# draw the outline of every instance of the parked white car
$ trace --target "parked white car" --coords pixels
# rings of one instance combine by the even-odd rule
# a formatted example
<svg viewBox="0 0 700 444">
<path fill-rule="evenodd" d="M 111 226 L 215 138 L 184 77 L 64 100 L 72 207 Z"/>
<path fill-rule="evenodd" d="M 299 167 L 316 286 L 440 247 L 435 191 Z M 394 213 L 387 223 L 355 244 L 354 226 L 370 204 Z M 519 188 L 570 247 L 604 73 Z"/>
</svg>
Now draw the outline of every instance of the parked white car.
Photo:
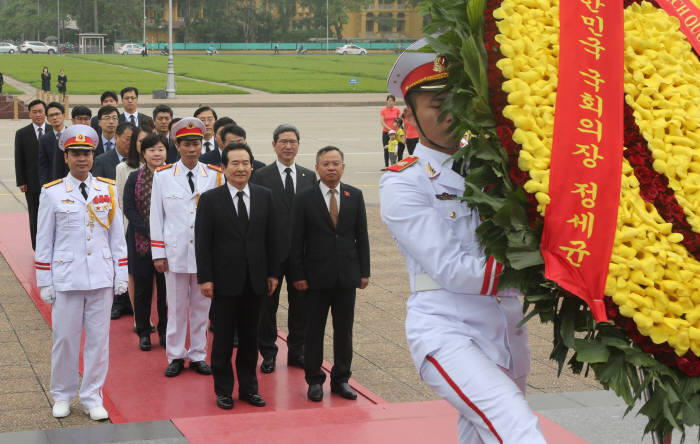
<svg viewBox="0 0 700 444">
<path fill-rule="evenodd" d="M 10 43 L 6 42 L 0 42 L 0 53 L 14 54 L 14 53 L 18 52 L 18 47 Z"/>
<path fill-rule="evenodd" d="M 42 42 L 36 41 L 25 41 L 20 45 L 19 50 L 20 53 L 32 54 L 33 53 L 41 53 L 48 54 L 52 55 L 58 53 L 57 47 L 48 45 Z"/>
<path fill-rule="evenodd" d="M 125 44 L 120 47 L 119 52 L 120 54 L 125 55 L 139 55 L 141 54 L 143 50 L 143 46 L 139 44 L 138 44 L 128 43 L 130 44 Z"/>
<path fill-rule="evenodd" d="M 360 55 L 367 55 L 367 50 L 356 45 L 352 44 L 347 44 L 340 47 L 336 48 L 336 54 L 345 55 L 349 54 Z"/>
</svg>

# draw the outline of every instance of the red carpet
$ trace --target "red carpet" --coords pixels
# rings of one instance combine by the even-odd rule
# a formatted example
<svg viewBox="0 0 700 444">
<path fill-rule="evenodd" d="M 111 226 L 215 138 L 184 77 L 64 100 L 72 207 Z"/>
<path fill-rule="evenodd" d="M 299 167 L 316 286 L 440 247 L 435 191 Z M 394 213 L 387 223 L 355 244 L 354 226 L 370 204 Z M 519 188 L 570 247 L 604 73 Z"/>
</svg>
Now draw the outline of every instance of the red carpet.
<svg viewBox="0 0 700 444">
<path fill-rule="evenodd" d="M 105 406 L 113 423 L 171 420 L 192 443 L 211 444 L 217 442 L 235 443 L 244 442 L 326 443 L 331 439 L 336 443 L 398 443 L 457 442 L 457 412 L 445 401 L 393 404 L 387 403 L 354 380 L 349 381 L 359 394 L 357 401 L 350 401 L 331 395 L 327 381 L 323 403 L 314 403 L 307 400 L 303 369 L 286 367 L 286 345 L 283 334 L 278 340 L 279 351 L 277 371 L 269 375 L 258 373 L 260 392 L 267 402 L 267 407 L 257 408 L 236 400 L 234 410 L 226 411 L 216 408 L 212 376 L 203 376 L 187 369 L 177 378 L 166 378 L 163 373 L 167 364 L 164 349 L 157 345 L 157 335 L 152 335 L 153 350 L 145 353 L 139 350 L 137 336 L 132 332 L 133 316 L 125 316 L 110 325 L 110 367 L 103 393 Z M 40 298 L 36 285 L 27 214 L 0 214 L 0 225 L 7 229 L 0 230 L 0 251 L 19 280 L 50 326 L 50 308 Z M 546 418 L 539 415 L 541 426 L 549 442 L 586 443 Z M 157 320 L 154 300 L 152 319 Z"/>
</svg>

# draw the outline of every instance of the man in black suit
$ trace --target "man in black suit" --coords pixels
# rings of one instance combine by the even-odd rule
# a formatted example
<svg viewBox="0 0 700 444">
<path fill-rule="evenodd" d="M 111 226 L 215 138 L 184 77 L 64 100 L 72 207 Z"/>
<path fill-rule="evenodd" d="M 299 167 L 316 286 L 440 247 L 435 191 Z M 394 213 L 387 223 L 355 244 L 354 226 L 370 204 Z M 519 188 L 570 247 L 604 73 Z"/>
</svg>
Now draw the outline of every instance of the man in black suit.
<svg viewBox="0 0 700 444">
<path fill-rule="evenodd" d="M 53 160 L 51 163 L 50 180 L 54 180 L 66 177 L 69 172 L 69 167 L 65 162 L 63 153 L 56 144 L 53 156 Z M 72 124 L 83 124 L 92 126 L 91 121 L 92 111 L 84 105 L 79 105 L 74 107 L 71 113 L 71 120 Z M 102 153 L 101 139 L 95 153 Z"/>
<path fill-rule="evenodd" d="M 290 253 L 290 275 L 297 291 L 306 291 L 305 376 L 309 387 L 307 395 L 310 400 L 320 402 L 323 396 L 322 385 L 326 377 L 321 367 L 323 359 L 323 338 L 329 307 L 332 311 L 334 363 L 331 373 L 331 391 L 347 399 L 356 399 L 357 395 L 347 382 L 351 375 L 352 347 L 352 333 L 356 288 L 364 289 L 368 284 L 370 272 L 370 254 L 365 207 L 362 192 L 358 189 L 340 182 L 344 168 L 343 154 L 337 147 L 327 146 L 319 150 L 316 159 L 316 171 L 320 178 L 320 182 L 298 193 L 294 200 L 293 213 L 292 243 Z"/>
<path fill-rule="evenodd" d="M 174 141 L 170 139 L 169 135 L 168 136 L 168 147 L 166 157 L 166 164 L 173 164 L 180 160 L 180 154 Z M 168 131 L 168 135 L 172 128 L 174 124 L 181 120 L 181 118 L 174 118 L 169 122 Z"/>
<path fill-rule="evenodd" d="M 47 120 L 53 130 L 51 134 L 44 134 L 39 141 L 38 160 L 39 176 L 40 184 L 43 185 L 54 180 L 53 175 L 53 168 L 54 156 L 58 150 L 58 141 L 63 130 L 64 130 L 65 110 L 64 106 L 57 102 L 50 102 L 47 106 Z M 60 162 L 64 162 L 62 158 Z"/>
<path fill-rule="evenodd" d="M 300 139 L 297 127 L 283 123 L 274 130 L 272 145 L 277 156 L 276 161 L 256 171 L 254 183 L 265 186 L 272 191 L 278 230 L 278 257 L 280 261 L 280 284 L 272 297 L 265 300 L 261 312 L 258 334 L 258 347 L 263 359 L 260 369 L 264 373 L 272 373 L 276 366 L 276 357 L 278 349 L 275 343 L 277 338 L 277 323 L 276 319 L 282 278 L 286 279 L 289 305 L 287 347 L 288 345 L 287 365 L 304 368 L 304 330 L 305 326 L 304 295 L 296 290 L 290 280 L 288 261 L 292 221 L 291 216 L 292 205 L 296 194 L 314 185 L 316 176 L 314 172 L 295 163 L 295 158 L 298 152 Z"/>
<path fill-rule="evenodd" d="M 215 139 L 214 125 L 218 119 L 218 117 L 214 109 L 209 106 L 202 106 L 196 109 L 193 116 L 201 120 L 205 127 L 204 137 L 202 141 L 202 154 L 222 149 Z"/>
<path fill-rule="evenodd" d="M 16 184 L 25 195 L 28 209 L 31 240 L 33 249 L 35 248 L 36 242 L 37 221 L 39 201 L 41 186 L 39 178 L 38 155 L 39 141 L 42 136 L 48 133 L 52 133 L 51 127 L 45 123 L 46 115 L 46 104 L 40 100 L 33 100 L 28 104 L 28 109 L 32 123 L 18 130 L 15 136 L 15 164 Z"/>
<path fill-rule="evenodd" d="M 94 177 L 103 177 L 116 180 L 116 167 L 128 154 L 132 135 L 135 128 L 131 123 L 123 122 L 116 127 L 115 136 L 115 148 L 95 157 L 92 173 Z"/>
<path fill-rule="evenodd" d="M 261 298 L 268 297 L 274 292 L 278 284 L 278 261 L 276 257 L 276 230 L 274 209 L 271 192 L 263 187 L 249 183 L 252 155 L 249 147 L 244 144 L 230 144 L 223 150 L 224 171 L 227 183 L 202 194 L 198 203 L 195 222 L 195 249 L 198 281 L 203 296 L 213 298 L 214 332 L 211 361 L 217 404 L 220 408 L 229 409 L 233 407 L 232 395 L 234 383 L 234 376 L 231 364 L 234 330 L 238 330 L 239 346 L 236 358 L 236 371 L 239 381 L 239 398 L 259 407 L 266 405 L 259 393 L 256 373 L 257 351 L 256 341 L 258 316 Z"/>
<path fill-rule="evenodd" d="M 214 125 L 214 138 L 217 149 L 204 152 L 200 157 L 200 162 L 210 164 L 221 165 L 221 154 L 222 150 L 226 145 L 221 138 L 221 134 L 224 127 L 232 124 L 236 126 L 236 122 L 231 118 L 225 116 L 217 119 Z M 245 143 L 245 132 L 241 127 L 240 129 L 244 135 L 243 137 L 238 137 L 231 142 Z"/>
<path fill-rule="evenodd" d="M 234 123 L 233 123 L 222 126 L 219 130 L 219 137 L 222 141 L 222 145 L 217 144 L 217 148 L 201 155 L 199 160 L 203 163 L 217 165 L 221 165 L 221 155 L 222 151 L 219 146 L 226 146 L 231 143 L 237 143 L 246 144 L 246 131 L 241 127 Z M 262 162 L 254 159 L 253 156 L 252 165 L 251 181 L 255 178 L 255 172 L 266 165 Z"/>
<path fill-rule="evenodd" d="M 109 106 L 118 107 L 118 97 L 115 91 L 106 91 L 101 94 L 100 100 L 100 107 Z M 90 125 L 98 134 L 101 134 L 102 129 L 99 123 L 99 118 L 96 114 L 90 121 Z"/>
<path fill-rule="evenodd" d="M 129 122 L 135 127 L 137 127 L 148 118 L 148 116 L 138 111 L 138 101 L 139 93 L 136 87 L 129 86 L 122 89 L 120 93 L 124 112 L 119 115 L 119 122 Z"/>
</svg>

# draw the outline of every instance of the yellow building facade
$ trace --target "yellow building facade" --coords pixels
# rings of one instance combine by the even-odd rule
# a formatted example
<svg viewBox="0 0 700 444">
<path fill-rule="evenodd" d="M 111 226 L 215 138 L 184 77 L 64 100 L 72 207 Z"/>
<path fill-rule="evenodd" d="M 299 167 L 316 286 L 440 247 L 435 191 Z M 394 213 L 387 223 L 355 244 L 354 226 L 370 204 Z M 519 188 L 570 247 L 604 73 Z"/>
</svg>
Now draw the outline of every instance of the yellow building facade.
<svg viewBox="0 0 700 444">
<path fill-rule="evenodd" d="M 348 40 L 414 40 L 422 37 L 422 30 L 424 22 L 416 7 L 409 5 L 406 0 L 374 0 L 374 2 L 359 12 L 348 12 L 348 21 L 343 28 L 343 39 Z M 300 29 L 306 26 L 301 24 L 307 22 L 313 16 L 307 9 L 299 6 L 295 17 L 291 19 L 290 29 Z M 151 29 L 147 31 L 147 41 L 167 41 L 168 37 L 167 27 L 163 29 Z M 184 25 L 184 18 L 178 14 L 178 0 L 173 0 L 173 27 L 175 31 Z M 161 0 L 163 7 L 163 14 L 162 21 L 168 22 L 168 0 Z"/>
</svg>

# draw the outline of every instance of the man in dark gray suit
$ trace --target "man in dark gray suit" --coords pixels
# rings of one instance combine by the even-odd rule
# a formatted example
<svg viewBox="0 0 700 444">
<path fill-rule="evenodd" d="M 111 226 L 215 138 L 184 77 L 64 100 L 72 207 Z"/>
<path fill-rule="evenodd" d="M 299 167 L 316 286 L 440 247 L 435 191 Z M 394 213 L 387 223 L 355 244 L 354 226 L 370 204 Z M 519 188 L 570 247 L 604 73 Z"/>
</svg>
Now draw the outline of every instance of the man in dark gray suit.
<svg viewBox="0 0 700 444">
<path fill-rule="evenodd" d="M 315 184 L 316 176 L 314 172 L 295 163 L 295 158 L 298 152 L 300 139 L 298 129 L 291 125 L 283 124 L 274 129 L 272 145 L 277 156 L 276 161 L 256 171 L 253 181 L 270 189 L 272 193 L 278 229 L 278 257 L 280 261 L 280 283 L 271 298 L 266 298 L 261 309 L 258 333 L 258 346 L 263 359 L 260 370 L 264 373 L 270 373 L 274 371 L 276 364 L 277 347 L 275 343 L 277 336 L 276 315 L 279 303 L 279 297 L 282 277 L 286 278 L 289 305 L 288 324 L 289 333 L 287 341 L 288 347 L 288 365 L 304 368 L 304 339 L 305 317 L 303 293 L 297 290 L 290 284 L 288 255 L 289 256 L 291 228 L 291 210 L 295 195 L 299 192 Z"/>
<path fill-rule="evenodd" d="M 16 131 L 15 139 L 15 150 L 14 154 L 15 164 L 16 184 L 25 195 L 29 216 L 30 232 L 33 250 L 35 247 L 39 199 L 41 188 L 39 177 L 38 159 L 39 139 L 48 132 L 53 132 L 51 126 L 46 124 L 46 104 L 42 101 L 37 99 L 29 103 L 28 109 L 32 123 Z"/>
<path fill-rule="evenodd" d="M 98 177 L 103 177 L 116 180 L 116 166 L 128 155 L 131 138 L 134 128 L 132 124 L 128 122 L 122 122 L 117 126 L 115 134 L 115 149 L 112 149 L 96 157 L 92 171 L 93 176 Z"/>
</svg>

